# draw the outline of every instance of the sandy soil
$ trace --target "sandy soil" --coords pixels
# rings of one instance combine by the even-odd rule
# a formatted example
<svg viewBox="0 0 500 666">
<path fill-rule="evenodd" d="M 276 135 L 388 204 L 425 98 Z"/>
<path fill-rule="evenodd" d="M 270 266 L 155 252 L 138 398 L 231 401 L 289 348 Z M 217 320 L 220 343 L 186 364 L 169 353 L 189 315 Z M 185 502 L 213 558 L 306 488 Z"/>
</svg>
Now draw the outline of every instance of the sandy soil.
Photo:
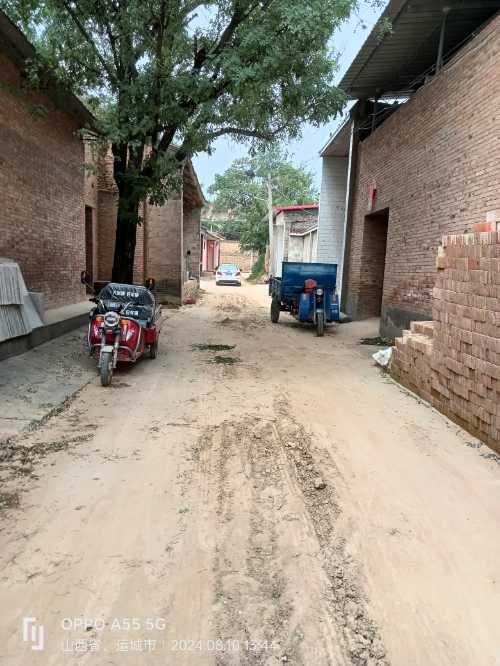
<svg viewBox="0 0 500 666">
<path fill-rule="evenodd" d="M 167 313 L 159 357 L 118 372 L 110 389 L 100 388 L 97 378 L 77 394 L 64 410 L 2 450 L 0 509 L 0 591 L 1 595 L 0 664 L 8 666 L 35 664 L 228 666 L 249 665 L 484 666 L 500 663 L 498 562 L 500 557 L 500 469 L 497 456 L 375 369 L 369 357 L 374 348 L 359 345 L 359 337 L 376 334 L 376 322 L 344 324 L 320 339 L 285 314 L 278 326 L 269 323 L 266 287 L 219 288 L 208 282 L 202 304 Z M 22 640 L 22 621 L 35 617 L 38 631 Z M 39 624 L 44 626 L 44 650 L 32 650 L 40 644 Z"/>
</svg>

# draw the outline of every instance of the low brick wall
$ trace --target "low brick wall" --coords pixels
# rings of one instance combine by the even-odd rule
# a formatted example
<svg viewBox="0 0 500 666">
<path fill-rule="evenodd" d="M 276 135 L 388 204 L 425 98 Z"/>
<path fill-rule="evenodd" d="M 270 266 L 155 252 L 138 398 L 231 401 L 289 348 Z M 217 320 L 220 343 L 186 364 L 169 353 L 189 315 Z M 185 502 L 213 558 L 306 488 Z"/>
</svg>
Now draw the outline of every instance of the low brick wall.
<svg viewBox="0 0 500 666">
<path fill-rule="evenodd" d="M 391 375 L 399 382 L 428 401 L 432 402 L 431 387 L 432 382 L 431 371 L 431 366 L 433 347 L 433 322 L 411 322 L 411 331 L 404 331 L 402 338 L 396 338 L 396 345 L 391 365 Z"/>
<path fill-rule="evenodd" d="M 398 338 L 391 368 L 391 376 L 430 402 L 450 418 L 500 452 L 500 240 L 497 232 L 444 236 L 437 260 L 437 275 L 432 304 L 434 322 L 413 322 L 410 331 L 405 331 L 402 338 Z"/>
</svg>

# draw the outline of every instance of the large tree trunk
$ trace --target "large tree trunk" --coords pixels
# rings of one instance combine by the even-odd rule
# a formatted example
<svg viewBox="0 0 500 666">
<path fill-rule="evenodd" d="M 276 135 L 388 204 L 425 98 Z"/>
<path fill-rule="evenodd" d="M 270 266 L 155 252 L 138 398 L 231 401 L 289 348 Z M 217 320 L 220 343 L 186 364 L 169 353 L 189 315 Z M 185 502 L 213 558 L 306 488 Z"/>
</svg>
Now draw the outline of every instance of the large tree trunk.
<svg viewBox="0 0 500 666">
<path fill-rule="evenodd" d="M 139 204 L 135 202 L 135 222 L 131 217 L 130 203 L 127 201 L 127 211 L 123 213 L 124 203 L 121 194 L 118 209 L 116 235 L 114 257 L 112 276 L 112 281 L 128 284 L 133 284 L 133 271 L 135 252 Z"/>
<path fill-rule="evenodd" d="M 119 194 L 116 234 L 114 257 L 112 273 L 112 280 L 116 282 L 133 284 L 133 270 L 136 244 L 137 226 L 139 222 L 139 208 L 142 194 L 139 190 L 137 181 L 134 177 L 142 163 L 143 147 L 129 150 L 128 144 L 113 145 L 114 163 L 114 175 Z"/>
</svg>

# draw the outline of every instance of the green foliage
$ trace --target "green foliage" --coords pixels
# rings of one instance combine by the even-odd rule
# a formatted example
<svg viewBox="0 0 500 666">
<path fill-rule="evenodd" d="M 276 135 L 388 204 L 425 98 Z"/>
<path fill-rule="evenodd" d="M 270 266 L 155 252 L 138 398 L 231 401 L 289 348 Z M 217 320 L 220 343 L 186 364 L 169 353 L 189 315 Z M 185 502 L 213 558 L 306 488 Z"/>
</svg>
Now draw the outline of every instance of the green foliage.
<svg viewBox="0 0 500 666">
<path fill-rule="evenodd" d="M 252 269 L 248 281 L 253 282 L 257 282 L 261 279 L 265 272 L 265 255 L 261 253 L 252 267 Z"/>
<path fill-rule="evenodd" d="M 393 24 L 391 18 L 385 17 L 379 20 L 376 25 L 376 34 L 378 42 L 382 42 L 386 36 L 393 33 Z"/>
<path fill-rule="evenodd" d="M 358 0 L 117 0 L 0 0 L 0 5 L 38 47 L 39 59 L 31 72 L 34 85 L 40 72 L 50 69 L 60 82 L 87 101 L 97 118 L 100 132 L 113 146 L 115 177 L 119 192 L 116 263 L 123 246 L 129 273 L 134 260 L 135 236 L 126 231 L 138 218 L 139 201 L 146 197 L 160 205 L 179 184 L 179 166 L 185 158 L 210 149 L 217 138 L 226 134 L 252 145 L 298 137 L 304 121 L 317 126 L 334 118 L 344 106 L 345 95 L 333 85 L 338 60 L 329 40 L 337 27 L 361 4 Z"/>
<path fill-rule="evenodd" d="M 274 146 L 265 151 L 258 151 L 252 155 L 236 160 L 232 164 L 223 174 L 216 174 L 214 183 L 209 189 L 209 193 L 214 196 L 214 207 L 216 211 L 229 211 L 234 219 L 228 225 L 230 234 L 237 233 L 243 249 L 264 252 L 268 237 L 268 178 L 271 174 L 273 206 L 298 205 L 318 202 L 318 192 L 314 185 L 313 175 L 303 167 L 296 167 L 289 162 L 286 153 Z M 215 223 L 223 235 L 225 225 Z"/>
<path fill-rule="evenodd" d="M 53 68 L 60 80 L 89 101 L 100 122 L 100 128 L 114 144 L 132 143 L 142 150 L 149 142 L 153 149 L 149 157 L 143 157 L 131 175 L 135 186 L 159 203 L 167 196 L 173 184 L 163 180 L 176 166 L 176 161 L 165 153 L 176 142 L 175 160 L 209 149 L 218 136 L 229 134 L 238 140 L 258 141 L 299 136 L 302 122 L 324 123 L 340 112 L 345 96 L 332 84 L 337 62 L 329 47 L 329 38 L 337 26 L 346 19 L 356 2 L 349 0 L 246 0 L 180 0 L 173 2 L 162 0 L 116 2 L 107 0 L 0 0 L 0 5 L 22 28 L 37 45 L 43 64 Z"/>
<path fill-rule="evenodd" d="M 242 220 L 229 217 L 227 219 L 209 220 L 204 221 L 202 218 L 202 226 L 220 233 L 226 240 L 240 240 Z"/>
</svg>

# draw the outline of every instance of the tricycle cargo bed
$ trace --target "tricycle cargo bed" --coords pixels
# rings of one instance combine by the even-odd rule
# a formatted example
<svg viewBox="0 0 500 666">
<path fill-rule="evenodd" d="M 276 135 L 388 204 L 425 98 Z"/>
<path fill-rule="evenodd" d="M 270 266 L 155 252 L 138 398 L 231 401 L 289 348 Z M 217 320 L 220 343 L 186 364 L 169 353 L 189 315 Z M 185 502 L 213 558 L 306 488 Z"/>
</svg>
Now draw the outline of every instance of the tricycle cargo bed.
<svg viewBox="0 0 500 666">
<path fill-rule="evenodd" d="M 304 283 L 306 279 L 314 279 L 317 283 L 317 287 L 335 292 L 336 286 L 337 264 L 319 263 L 283 262 L 282 267 L 282 278 L 272 277 L 269 289 L 270 293 L 280 297 L 296 294 L 300 294 L 304 289 Z"/>
</svg>

